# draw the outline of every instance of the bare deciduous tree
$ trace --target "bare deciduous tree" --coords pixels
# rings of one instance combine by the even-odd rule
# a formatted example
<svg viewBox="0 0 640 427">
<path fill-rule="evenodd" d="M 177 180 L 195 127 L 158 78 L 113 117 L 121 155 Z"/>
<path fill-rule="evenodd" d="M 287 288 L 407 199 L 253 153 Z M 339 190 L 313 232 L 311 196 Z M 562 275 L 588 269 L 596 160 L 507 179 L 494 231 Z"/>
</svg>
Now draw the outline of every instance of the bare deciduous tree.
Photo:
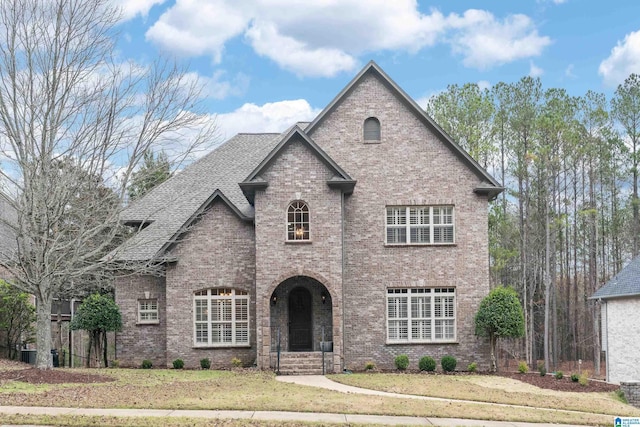
<svg viewBox="0 0 640 427">
<path fill-rule="evenodd" d="M 14 0 L 0 3 L 0 176 L 13 196 L 10 202 L 17 213 L 17 219 L 10 224 L 16 236 L 16 247 L 4 256 L 14 284 L 37 297 L 37 368 L 47 368 L 52 366 L 50 353 L 52 299 L 63 294 L 81 293 L 83 287 L 98 279 L 98 273 L 108 271 L 105 254 L 114 248 L 122 232 L 118 222 L 130 176 L 139 164 L 145 152 L 165 150 L 173 161 L 182 161 L 197 147 L 212 142 L 215 135 L 213 121 L 201 111 L 199 84 L 183 70 L 167 61 L 158 61 L 148 66 L 117 62 L 114 48 L 119 12 L 107 0 Z"/>
</svg>

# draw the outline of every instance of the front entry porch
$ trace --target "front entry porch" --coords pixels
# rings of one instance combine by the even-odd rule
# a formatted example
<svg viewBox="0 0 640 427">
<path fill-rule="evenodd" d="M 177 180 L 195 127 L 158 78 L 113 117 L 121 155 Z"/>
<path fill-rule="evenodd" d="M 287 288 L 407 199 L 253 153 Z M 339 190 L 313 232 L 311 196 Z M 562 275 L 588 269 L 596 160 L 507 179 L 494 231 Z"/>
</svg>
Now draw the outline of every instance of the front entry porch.
<svg viewBox="0 0 640 427">
<path fill-rule="evenodd" d="M 334 372 L 333 333 L 333 312 L 331 295 L 323 284 L 313 278 L 305 276 L 296 276 L 285 280 L 274 290 L 271 296 L 269 305 L 270 337 L 269 368 L 284 374 L 320 374 Z"/>
</svg>

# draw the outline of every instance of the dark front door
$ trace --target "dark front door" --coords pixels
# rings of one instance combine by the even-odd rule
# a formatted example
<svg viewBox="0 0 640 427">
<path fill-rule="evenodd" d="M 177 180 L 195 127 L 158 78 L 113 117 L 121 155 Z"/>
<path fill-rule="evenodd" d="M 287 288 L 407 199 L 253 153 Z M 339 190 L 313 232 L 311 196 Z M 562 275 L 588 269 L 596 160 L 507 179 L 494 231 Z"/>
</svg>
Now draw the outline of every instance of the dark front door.
<svg viewBox="0 0 640 427">
<path fill-rule="evenodd" d="M 309 291 L 303 288 L 295 288 L 290 292 L 289 299 L 289 351 L 312 351 L 312 312 L 311 295 Z"/>
</svg>

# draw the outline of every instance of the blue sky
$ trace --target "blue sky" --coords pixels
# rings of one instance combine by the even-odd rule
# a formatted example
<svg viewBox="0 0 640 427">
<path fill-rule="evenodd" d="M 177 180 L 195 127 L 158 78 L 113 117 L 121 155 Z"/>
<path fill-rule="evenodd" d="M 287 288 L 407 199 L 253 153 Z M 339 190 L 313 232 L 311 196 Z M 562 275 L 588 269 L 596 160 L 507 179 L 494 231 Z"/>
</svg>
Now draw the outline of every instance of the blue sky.
<svg viewBox="0 0 640 427">
<path fill-rule="evenodd" d="M 527 75 L 540 77 L 545 88 L 562 87 L 573 95 L 582 95 L 589 89 L 610 95 L 630 72 L 640 73 L 640 3 L 636 0 L 560 0 L 480 1 L 446 0 L 424 1 L 395 0 L 188 0 L 112 0 L 124 6 L 124 17 L 119 27 L 118 53 L 121 57 L 143 63 L 163 54 L 173 56 L 187 64 L 205 82 L 208 111 L 215 116 L 224 139 L 238 132 L 282 131 L 297 120 L 310 120 L 334 97 L 369 60 L 373 59 L 411 96 L 423 106 L 428 97 L 445 89 L 448 84 L 474 82 L 487 86 L 500 82 L 513 82 Z"/>
</svg>

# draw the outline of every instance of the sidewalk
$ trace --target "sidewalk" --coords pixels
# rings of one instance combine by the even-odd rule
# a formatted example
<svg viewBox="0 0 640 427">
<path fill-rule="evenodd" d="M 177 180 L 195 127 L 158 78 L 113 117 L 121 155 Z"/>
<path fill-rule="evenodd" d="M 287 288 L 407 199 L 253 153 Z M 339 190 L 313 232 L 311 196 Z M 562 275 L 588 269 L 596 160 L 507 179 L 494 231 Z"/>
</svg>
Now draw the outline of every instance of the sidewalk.
<svg viewBox="0 0 640 427">
<path fill-rule="evenodd" d="M 0 406 L 0 414 L 23 415 L 54 415 L 141 417 L 182 417 L 216 419 L 232 419 L 274 421 L 296 421 L 350 425 L 354 424 L 375 425 L 415 425 L 453 427 L 460 426 L 478 427 L 482 426 L 491 427 L 574 427 L 565 425 L 472 420 L 461 419 L 364 415 L 267 411 L 234 411 L 212 410 L 192 410 L 114 409 L 72 408 L 39 407 Z"/>
<path fill-rule="evenodd" d="M 515 422 L 475 420 L 449 418 L 392 416 L 296 412 L 272 411 L 197 410 L 120 409 L 68 408 L 44 407 L 0 406 L 0 414 L 25 415 L 55 415 L 141 417 L 183 417 L 215 419 L 231 419 L 273 421 L 294 421 L 350 425 L 354 424 L 373 425 L 419 425 L 448 427 L 461 426 L 478 427 L 482 426 L 489 427 L 579 427 L 570 425 Z M 451 402 L 455 400 L 448 399 L 384 392 L 345 385 L 330 380 L 324 376 L 315 375 L 311 376 L 279 376 L 275 378 L 279 381 L 314 387 L 323 388 L 344 393 L 354 393 L 389 397 Z M 509 406 L 513 405 L 483 403 L 488 405 Z"/>
</svg>

